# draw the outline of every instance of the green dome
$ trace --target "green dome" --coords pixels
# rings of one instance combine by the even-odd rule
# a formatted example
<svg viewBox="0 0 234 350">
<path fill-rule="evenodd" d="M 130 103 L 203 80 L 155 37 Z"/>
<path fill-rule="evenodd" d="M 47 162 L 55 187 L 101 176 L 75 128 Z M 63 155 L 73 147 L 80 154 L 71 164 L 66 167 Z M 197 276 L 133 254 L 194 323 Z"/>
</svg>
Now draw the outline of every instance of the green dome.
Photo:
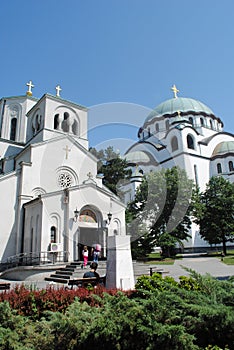
<svg viewBox="0 0 234 350">
<path fill-rule="evenodd" d="M 226 142 L 222 142 L 217 145 L 214 150 L 212 156 L 216 156 L 216 155 L 232 152 L 234 152 L 234 141 L 224 141 Z"/>
<path fill-rule="evenodd" d="M 133 152 L 127 153 L 124 157 L 128 164 L 129 163 L 137 164 L 142 163 L 148 163 L 150 162 L 150 158 L 149 157 L 145 152 L 141 151 L 135 151 Z"/>
<path fill-rule="evenodd" d="M 146 117 L 145 123 L 149 122 L 153 117 L 160 117 L 166 115 L 171 115 L 179 111 L 181 112 L 202 113 L 208 115 L 214 115 L 213 111 L 211 109 L 201 102 L 193 99 L 191 98 L 187 98 L 180 97 L 176 98 L 173 98 L 165 101 L 158 105 L 150 114 L 147 118 Z"/>
</svg>

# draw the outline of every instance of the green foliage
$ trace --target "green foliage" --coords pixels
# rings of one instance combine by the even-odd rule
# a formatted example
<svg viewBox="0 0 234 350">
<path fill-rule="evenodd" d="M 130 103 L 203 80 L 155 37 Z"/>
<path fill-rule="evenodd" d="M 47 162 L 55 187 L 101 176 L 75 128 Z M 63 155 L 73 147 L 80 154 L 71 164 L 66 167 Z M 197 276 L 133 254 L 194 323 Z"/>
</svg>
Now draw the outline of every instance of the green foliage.
<svg viewBox="0 0 234 350">
<path fill-rule="evenodd" d="M 234 339 L 234 303 L 234 285 L 228 281 L 218 281 L 208 275 L 202 276 L 191 270 L 189 277 L 183 277 L 177 282 L 171 277 L 163 277 L 155 272 L 152 276 L 142 276 L 138 279 L 135 291 L 127 293 L 114 290 L 97 292 L 77 289 L 77 294 L 72 290 L 58 289 L 58 295 L 56 289 L 40 291 L 43 306 L 46 299 L 49 312 L 44 312 L 44 316 L 37 320 L 20 315 L 22 311 L 19 307 L 19 300 L 23 304 L 24 315 L 26 302 L 34 300 L 28 307 L 38 307 L 37 291 L 31 291 L 27 294 L 25 288 L 17 289 L 18 299 L 15 304 L 12 299 L 8 298 L 12 305 L 17 306 L 17 310 L 13 310 L 7 301 L 0 302 L 0 350 L 26 350 L 84 350 L 96 348 L 102 350 L 106 349 L 121 350 L 155 350 L 159 349 L 174 350 L 228 350 L 233 349 Z M 17 299 L 17 294 L 12 295 L 10 291 L 2 294 L 6 299 L 8 294 Z M 59 299 L 65 305 L 60 307 L 60 312 L 55 311 L 59 304 Z M 73 301 L 68 305 L 68 293 Z"/>
<path fill-rule="evenodd" d="M 114 151 L 113 147 L 109 146 L 104 150 L 97 151 L 95 148 L 90 148 L 90 152 L 98 158 L 98 174 L 103 174 L 103 184 L 109 188 L 113 193 L 118 194 L 121 198 L 121 192 L 119 188 L 121 184 L 125 181 L 131 177 L 131 171 L 128 167 L 126 160 L 121 158 L 119 153 Z"/>
<path fill-rule="evenodd" d="M 204 193 L 197 193 L 194 209 L 194 214 L 196 217 L 195 222 L 200 225 L 200 234 L 205 240 L 211 244 L 218 244 L 222 242 L 224 254 L 226 254 L 226 241 L 234 242 L 234 218 L 233 214 L 234 210 L 234 184 L 219 176 L 211 178 Z"/>
<path fill-rule="evenodd" d="M 171 169 L 162 169 L 161 171 L 151 172 L 144 177 L 142 183 L 138 188 L 136 193 L 135 200 L 128 205 L 127 212 L 127 216 L 131 221 L 127 227 L 134 243 L 132 244 L 133 252 L 137 254 L 146 255 L 151 252 L 154 246 L 159 246 L 162 248 L 163 256 L 169 256 L 174 255 L 174 249 L 177 244 L 182 244 L 182 241 L 189 238 L 189 230 L 191 226 L 190 213 L 191 215 L 191 202 L 193 187 L 193 182 L 187 176 L 185 171 L 175 167 Z"/>
</svg>

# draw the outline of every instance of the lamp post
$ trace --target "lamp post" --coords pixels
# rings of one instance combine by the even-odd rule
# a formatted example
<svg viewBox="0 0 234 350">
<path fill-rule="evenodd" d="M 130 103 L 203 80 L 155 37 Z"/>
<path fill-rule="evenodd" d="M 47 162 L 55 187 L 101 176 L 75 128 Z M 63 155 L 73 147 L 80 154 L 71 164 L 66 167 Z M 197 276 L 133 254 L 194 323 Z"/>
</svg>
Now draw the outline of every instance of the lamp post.
<svg viewBox="0 0 234 350">
<path fill-rule="evenodd" d="M 74 211 L 74 216 L 73 221 L 76 222 L 77 222 L 79 214 L 79 210 L 78 212 L 77 207 Z"/>
<path fill-rule="evenodd" d="M 107 215 L 108 219 L 107 221 L 109 225 L 110 224 L 112 217 L 112 213 L 109 212 Z"/>
</svg>

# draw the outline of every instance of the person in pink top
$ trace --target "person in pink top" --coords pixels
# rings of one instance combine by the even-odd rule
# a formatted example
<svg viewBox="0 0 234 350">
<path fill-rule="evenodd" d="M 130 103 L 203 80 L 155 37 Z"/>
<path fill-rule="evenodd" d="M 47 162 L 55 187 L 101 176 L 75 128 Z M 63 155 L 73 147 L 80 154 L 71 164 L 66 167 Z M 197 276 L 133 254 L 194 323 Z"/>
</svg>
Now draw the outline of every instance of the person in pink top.
<svg viewBox="0 0 234 350">
<path fill-rule="evenodd" d="M 85 245 L 82 251 L 83 261 L 83 268 L 86 268 L 87 266 L 89 253 L 88 251 L 88 247 L 86 246 Z"/>
</svg>

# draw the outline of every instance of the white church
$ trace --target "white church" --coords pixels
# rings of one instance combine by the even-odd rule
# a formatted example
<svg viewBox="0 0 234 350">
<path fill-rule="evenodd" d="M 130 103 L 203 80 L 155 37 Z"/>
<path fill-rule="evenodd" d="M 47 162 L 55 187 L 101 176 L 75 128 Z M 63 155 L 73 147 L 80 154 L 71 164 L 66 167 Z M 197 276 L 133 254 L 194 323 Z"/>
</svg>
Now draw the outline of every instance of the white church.
<svg viewBox="0 0 234 350">
<path fill-rule="evenodd" d="M 31 257 L 32 263 L 38 260 L 53 261 L 71 261 L 82 259 L 81 252 L 84 245 L 91 247 L 95 244 L 100 244 L 102 248 L 102 256 L 106 257 L 107 249 L 107 237 L 112 236 L 125 236 L 125 205 L 109 190 L 102 183 L 102 178 L 97 175 L 97 160 L 89 151 L 89 144 L 87 136 L 87 108 L 61 98 L 60 93 L 61 88 L 57 85 L 55 95 L 45 94 L 39 99 L 34 97 L 32 93 L 33 85 L 30 80 L 25 96 L 3 97 L 0 101 L 0 181 L 1 204 L 0 209 L 1 223 L 0 236 L 1 240 L 0 251 L 0 261 L 4 263 L 15 259 L 22 260 L 26 257 Z"/>
<path fill-rule="evenodd" d="M 32 95 L 33 84 L 30 80 L 26 94 L 21 96 L 3 97 L 0 101 L 0 185 L 1 201 L 0 262 L 15 261 L 25 263 L 24 259 L 31 259 L 30 263 L 80 260 L 83 246 L 91 247 L 95 244 L 101 244 L 103 257 L 107 257 L 108 242 L 128 242 L 125 224 L 125 208 L 128 201 L 133 199 L 137 187 L 141 181 L 142 175 L 150 171 L 177 165 L 186 170 L 187 174 L 203 190 L 212 175 L 220 175 L 234 182 L 234 135 L 223 131 L 223 122 L 204 104 L 194 99 L 178 97 L 178 89 L 173 85 L 174 98 L 167 100 L 154 109 L 146 119 L 138 133 L 138 141 L 130 147 L 125 156 L 133 172 L 131 180 L 124 188 L 125 194 L 125 204 L 102 184 L 102 177 L 97 174 L 97 159 L 90 153 L 87 131 L 87 122 L 88 112 L 87 108 L 61 98 L 60 93 L 61 88 L 57 85 L 55 95 L 45 94 L 39 99 Z M 198 227 L 192 226 L 191 240 L 185 244 L 190 248 L 206 246 L 205 242 L 200 238 Z M 122 258 L 115 259 L 121 264 Z M 115 271 L 127 269 L 119 267 Z"/>
<path fill-rule="evenodd" d="M 204 191 L 207 183 L 212 176 L 222 176 L 232 182 L 234 182 L 234 135 L 223 130 L 223 122 L 211 109 L 201 102 L 191 98 L 178 97 L 179 90 L 174 84 L 171 90 L 173 91 L 174 97 L 165 101 L 160 104 L 148 115 L 138 133 L 138 141 L 131 146 L 124 156 L 132 170 L 132 177 L 129 183 L 122 188 L 125 194 L 125 203 L 133 200 L 135 192 L 141 181 L 143 175 L 151 171 L 155 171 L 165 168 L 171 168 L 177 166 L 186 170 L 187 174 L 199 187 L 201 191 Z M 184 242 L 185 248 L 197 248 L 206 247 L 207 243 L 200 238 L 198 225 L 193 224 L 190 234 L 191 238 L 188 242 Z"/>
</svg>

